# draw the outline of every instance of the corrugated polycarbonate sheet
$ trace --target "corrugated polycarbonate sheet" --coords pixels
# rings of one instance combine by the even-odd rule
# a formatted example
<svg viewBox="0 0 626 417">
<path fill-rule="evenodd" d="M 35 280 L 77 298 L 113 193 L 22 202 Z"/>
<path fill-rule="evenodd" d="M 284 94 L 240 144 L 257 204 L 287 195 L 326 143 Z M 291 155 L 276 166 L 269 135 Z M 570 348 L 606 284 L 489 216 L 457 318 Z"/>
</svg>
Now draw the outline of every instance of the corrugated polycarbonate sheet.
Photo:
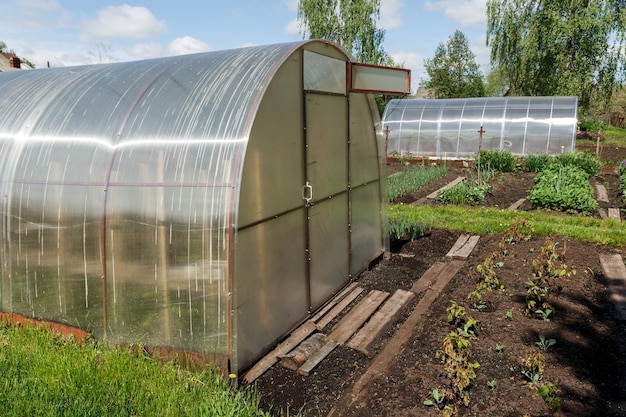
<svg viewBox="0 0 626 417">
<path fill-rule="evenodd" d="M 574 150 L 577 121 L 577 97 L 500 97 L 494 98 L 445 99 L 440 100 L 428 99 L 415 99 L 393 100 L 387 105 L 383 118 L 383 129 L 387 137 L 387 155 L 394 155 L 450 158 L 467 157 L 476 153 L 480 149 L 495 149 L 508 150 L 517 155 L 536 153 L 554 154 Z M 482 126 L 482 143 L 479 139 Z"/>
<path fill-rule="evenodd" d="M 97 337 L 106 333 L 110 340 L 123 343 L 141 343 L 228 355 L 229 337 L 229 254 L 236 216 L 237 190 L 246 141 L 262 93 L 281 61 L 299 45 L 285 44 L 118 64 L 39 70 L 0 74 L 0 110 L 0 190 L 3 196 L 2 214 L 4 218 L 0 309 L 33 317 L 49 319 L 92 330 Z"/>
</svg>

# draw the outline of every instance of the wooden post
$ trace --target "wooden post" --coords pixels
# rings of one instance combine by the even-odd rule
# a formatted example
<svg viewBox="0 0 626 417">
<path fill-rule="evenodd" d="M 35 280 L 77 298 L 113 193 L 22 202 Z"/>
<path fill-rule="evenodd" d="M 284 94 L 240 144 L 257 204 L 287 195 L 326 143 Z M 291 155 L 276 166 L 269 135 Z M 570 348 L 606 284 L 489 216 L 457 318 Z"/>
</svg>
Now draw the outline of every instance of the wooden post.
<svg viewBox="0 0 626 417">
<path fill-rule="evenodd" d="M 486 131 L 484 130 L 482 124 L 478 132 L 479 134 L 479 144 L 478 151 L 477 164 L 478 182 L 479 186 L 481 183 L 480 162 L 480 157 L 482 146 L 483 135 Z"/>
<path fill-rule="evenodd" d="M 388 138 L 390 131 L 388 124 L 385 128 L 384 132 L 385 134 L 385 147 L 384 152 L 385 150 L 385 154 L 384 156 L 386 162 L 387 158 L 388 142 Z"/>
</svg>

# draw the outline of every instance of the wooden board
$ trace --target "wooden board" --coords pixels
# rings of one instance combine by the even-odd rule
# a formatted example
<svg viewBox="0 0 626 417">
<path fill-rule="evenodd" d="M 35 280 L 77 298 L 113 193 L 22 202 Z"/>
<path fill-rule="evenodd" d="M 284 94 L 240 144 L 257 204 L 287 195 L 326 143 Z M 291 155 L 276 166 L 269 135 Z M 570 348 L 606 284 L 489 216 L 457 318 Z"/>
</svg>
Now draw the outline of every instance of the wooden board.
<svg viewBox="0 0 626 417">
<path fill-rule="evenodd" d="M 279 357 L 289 352 L 290 351 L 317 329 L 315 325 L 312 321 L 307 321 L 298 328 L 283 342 L 258 362 L 243 376 L 243 380 L 247 383 L 251 383 L 276 363 Z"/>
<path fill-rule="evenodd" d="M 353 282 L 347 286 L 335 296 L 321 309 L 309 320 L 316 322 L 323 316 L 332 308 L 340 302 L 356 287 L 357 283 Z"/>
<path fill-rule="evenodd" d="M 326 357 L 332 352 L 337 345 L 338 344 L 331 340 L 327 340 L 325 344 L 308 360 L 299 368 L 297 372 L 302 375 L 308 376 L 313 369 Z"/>
<path fill-rule="evenodd" d="M 521 198 L 510 206 L 509 205 L 508 210 L 513 211 L 515 211 L 516 210 L 526 202 L 526 198 Z"/>
<path fill-rule="evenodd" d="M 440 273 L 446 267 L 447 263 L 437 262 L 430 267 L 414 284 L 410 291 L 417 295 L 418 295 L 429 288 Z"/>
<path fill-rule="evenodd" d="M 432 193 L 427 196 L 427 198 L 431 199 L 435 199 L 437 197 L 437 193 L 452 187 L 465 180 L 467 178 L 460 176 L 448 184 L 444 186 Z"/>
<path fill-rule="evenodd" d="M 621 221 L 620 210 L 621 209 L 615 208 L 608 208 L 608 217 L 616 220 Z"/>
<path fill-rule="evenodd" d="M 389 293 L 377 290 L 373 290 L 354 307 L 337 323 L 328 337 L 338 344 L 344 344 L 363 324 L 389 295 Z"/>
<path fill-rule="evenodd" d="M 459 251 L 467 242 L 470 237 L 470 235 L 466 234 L 461 234 L 457 239 L 457 240 L 451 249 L 450 249 L 446 255 L 446 257 L 451 258 L 453 254 Z"/>
<path fill-rule="evenodd" d="M 358 332 L 348 342 L 347 346 L 359 351 L 369 356 L 372 344 L 397 321 L 401 313 L 407 305 L 415 296 L 414 292 L 398 289 L 382 306 Z"/>
<path fill-rule="evenodd" d="M 605 254 L 600 254 L 600 260 L 603 270 L 608 282 L 608 287 L 611 293 L 610 299 L 614 304 L 621 320 L 626 320 L 626 268 L 620 254 L 613 254 L 609 255 Z"/>
<path fill-rule="evenodd" d="M 467 259 L 479 240 L 479 236 L 475 235 L 467 238 L 463 244 L 459 248 L 456 243 L 453 247 L 448 253 L 446 257 L 453 259 L 463 260 L 467 260 Z M 463 239 L 464 239 L 466 235 L 462 235 L 457 242 L 457 243 Z"/>
<path fill-rule="evenodd" d="M 597 184 L 595 185 L 596 189 L 596 197 L 598 201 L 603 202 L 609 202 L 608 195 L 605 186 L 601 184 Z"/>
<path fill-rule="evenodd" d="M 364 290 L 360 287 L 355 287 L 338 303 L 323 317 L 316 323 L 317 329 L 321 330 L 334 318 L 342 311 Z"/>
</svg>

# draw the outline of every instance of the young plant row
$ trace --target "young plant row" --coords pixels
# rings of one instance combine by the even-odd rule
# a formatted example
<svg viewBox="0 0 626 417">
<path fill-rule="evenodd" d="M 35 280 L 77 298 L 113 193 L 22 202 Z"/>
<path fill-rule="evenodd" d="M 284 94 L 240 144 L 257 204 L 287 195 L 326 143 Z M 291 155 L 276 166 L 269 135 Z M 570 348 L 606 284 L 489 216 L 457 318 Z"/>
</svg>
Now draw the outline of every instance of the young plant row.
<svg viewBox="0 0 626 417">
<path fill-rule="evenodd" d="M 458 415 L 460 405 L 469 406 L 471 389 L 480 365 L 477 361 L 471 359 L 472 343 L 478 338 L 477 331 L 479 321 L 470 316 L 465 307 L 452 300 L 447 310 L 447 321 L 455 328 L 443 340 L 442 347 L 436 356 L 441 360 L 448 382 L 443 388 L 437 388 L 431 392 L 431 397 L 423 402 L 428 406 L 436 406 L 446 417 Z M 559 243 L 549 236 L 544 242 L 536 259 L 532 260 L 532 278 L 526 282 L 526 316 L 531 319 L 553 320 L 554 308 L 549 302 L 550 298 L 562 290 L 559 281 L 576 273 L 575 268 L 568 266 L 565 261 L 566 246 L 559 250 Z M 498 270 L 504 267 L 508 257 L 513 255 L 509 245 L 532 238 L 533 232 L 527 222 L 523 221 L 514 224 L 499 242 L 498 250 L 476 267 L 477 276 L 475 286 L 467 296 L 469 308 L 479 312 L 486 311 L 489 306 L 486 300 L 488 293 L 495 290 L 502 291 L 506 289 L 498 277 Z M 544 380 L 545 364 L 545 355 L 550 347 L 556 344 L 556 339 L 546 338 L 544 334 L 539 334 L 534 346 L 527 348 L 524 356 L 521 360 L 521 375 L 527 386 L 534 390 L 538 396 L 542 398 L 551 414 L 560 408 L 561 402 L 558 389 L 552 382 Z M 487 381 L 488 387 L 493 390 L 497 388 L 497 379 Z M 506 320 L 513 320 L 512 311 L 506 311 Z M 500 354 L 504 349 L 504 345 L 498 344 L 495 349 Z"/>
<path fill-rule="evenodd" d="M 415 165 L 405 165 L 404 169 L 388 178 L 388 188 L 387 186 L 388 201 L 391 202 L 405 195 L 415 191 L 438 177 L 445 175 L 448 170 L 448 166 L 437 166 Z"/>
</svg>

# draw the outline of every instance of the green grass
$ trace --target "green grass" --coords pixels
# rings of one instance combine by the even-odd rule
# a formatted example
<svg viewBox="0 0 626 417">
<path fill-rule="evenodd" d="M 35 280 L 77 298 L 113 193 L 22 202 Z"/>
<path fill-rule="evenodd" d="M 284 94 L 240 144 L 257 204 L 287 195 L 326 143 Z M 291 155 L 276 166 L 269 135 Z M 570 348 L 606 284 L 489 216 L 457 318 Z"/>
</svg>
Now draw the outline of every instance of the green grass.
<svg viewBox="0 0 626 417">
<path fill-rule="evenodd" d="M 109 349 L 91 340 L 81 343 L 76 343 L 44 329 L 31 326 L 22 327 L 9 323 L 0 323 L 0 409 L 3 417 L 20 416 L 241 416 L 271 416 L 258 410 L 259 398 L 252 390 L 235 390 L 230 387 L 230 382 L 218 370 L 192 371 L 173 362 L 163 364 L 140 351 L 134 354 L 130 349 Z"/>
<path fill-rule="evenodd" d="M 405 224 L 427 224 L 436 229 L 444 229 L 474 234 L 495 234 L 504 232 L 519 220 L 526 220 L 537 236 L 561 235 L 586 242 L 617 246 L 626 245 L 626 228 L 622 227 L 619 221 L 611 219 L 599 219 L 581 216 L 567 215 L 556 215 L 539 212 L 518 212 L 493 208 L 479 208 L 473 209 L 455 206 L 427 206 L 393 205 L 389 209 L 390 222 L 401 222 Z"/>
</svg>

